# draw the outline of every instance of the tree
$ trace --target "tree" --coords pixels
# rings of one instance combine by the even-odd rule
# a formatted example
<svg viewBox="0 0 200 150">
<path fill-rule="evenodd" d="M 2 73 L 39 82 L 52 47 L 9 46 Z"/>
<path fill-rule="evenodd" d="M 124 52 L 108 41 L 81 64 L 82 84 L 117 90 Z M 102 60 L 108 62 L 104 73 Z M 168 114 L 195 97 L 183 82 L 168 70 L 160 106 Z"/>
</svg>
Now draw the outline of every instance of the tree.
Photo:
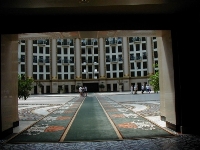
<svg viewBox="0 0 200 150">
<path fill-rule="evenodd" d="M 32 85 L 34 81 L 32 78 L 26 78 L 25 75 L 19 75 L 18 73 L 18 98 L 21 99 L 19 98 L 24 98 L 25 101 L 29 96 L 31 94 L 29 93 L 33 87 L 33 85 Z"/>
<path fill-rule="evenodd" d="M 150 85 L 152 85 L 155 93 L 156 93 L 160 90 L 159 85 L 159 71 L 156 71 L 155 74 L 151 75 L 150 78 Z M 158 64 L 155 64 L 155 66 L 158 66 Z"/>
</svg>

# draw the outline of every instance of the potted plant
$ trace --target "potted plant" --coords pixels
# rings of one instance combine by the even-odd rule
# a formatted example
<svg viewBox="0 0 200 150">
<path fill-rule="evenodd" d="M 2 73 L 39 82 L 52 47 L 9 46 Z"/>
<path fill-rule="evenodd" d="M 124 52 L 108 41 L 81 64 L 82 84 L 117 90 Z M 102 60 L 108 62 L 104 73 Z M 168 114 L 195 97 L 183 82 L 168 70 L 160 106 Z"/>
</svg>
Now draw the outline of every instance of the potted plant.
<svg viewBox="0 0 200 150">
<path fill-rule="evenodd" d="M 104 84 L 100 84 L 99 87 L 101 90 L 102 92 L 103 90 L 101 89 L 105 88 L 105 85 Z"/>
</svg>

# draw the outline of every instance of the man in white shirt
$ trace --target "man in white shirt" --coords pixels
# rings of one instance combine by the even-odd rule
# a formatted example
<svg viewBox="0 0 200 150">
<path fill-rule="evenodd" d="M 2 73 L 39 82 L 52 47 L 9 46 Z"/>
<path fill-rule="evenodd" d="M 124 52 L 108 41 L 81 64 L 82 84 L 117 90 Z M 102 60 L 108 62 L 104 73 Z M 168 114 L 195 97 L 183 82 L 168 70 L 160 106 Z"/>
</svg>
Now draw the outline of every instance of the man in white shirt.
<svg viewBox="0 0 200 150">
<path fill-rule="evenodd" d="M 82 96 L 82 87 L 80 85 L 79 89 L 80 97 Z"/>
</svg>

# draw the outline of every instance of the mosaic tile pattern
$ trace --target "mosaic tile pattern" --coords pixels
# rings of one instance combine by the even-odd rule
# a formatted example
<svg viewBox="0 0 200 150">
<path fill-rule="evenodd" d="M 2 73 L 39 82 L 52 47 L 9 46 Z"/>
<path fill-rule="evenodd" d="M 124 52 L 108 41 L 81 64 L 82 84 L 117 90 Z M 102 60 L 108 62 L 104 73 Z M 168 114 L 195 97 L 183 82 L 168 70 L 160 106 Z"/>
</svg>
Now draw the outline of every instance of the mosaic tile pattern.
<svg viewBox="0 0 200 150">
<path fill-rule="evenodd" d="M 151 139 L 131 140 L 113 141 L 93 142 L 85 142 L 65 143 L 39 143 L 19 144 L 1 144 L 0 147 L 1 150 L 56 150 L 107 150 L 199 150 L 200 148 L 200 138 L 199 136 L 189 135 L 181 135 L 171 138 L 161 138 Z"/>
</svg>

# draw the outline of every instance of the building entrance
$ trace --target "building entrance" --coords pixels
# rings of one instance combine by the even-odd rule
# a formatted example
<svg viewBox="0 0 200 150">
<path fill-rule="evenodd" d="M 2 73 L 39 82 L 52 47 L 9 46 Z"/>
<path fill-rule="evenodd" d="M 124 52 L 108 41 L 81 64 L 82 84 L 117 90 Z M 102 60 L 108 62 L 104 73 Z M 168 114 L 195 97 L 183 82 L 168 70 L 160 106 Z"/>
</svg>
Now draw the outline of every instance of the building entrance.
<svg viewBox="0 0 200 150">
<path fill-rule="evenodd" d="M 84 84 L 82 85 L 87 87 L 87 91 L 90 92 L 99 92 L 99 84 L 97 83 L 82 83 Z"/>
</svg>

